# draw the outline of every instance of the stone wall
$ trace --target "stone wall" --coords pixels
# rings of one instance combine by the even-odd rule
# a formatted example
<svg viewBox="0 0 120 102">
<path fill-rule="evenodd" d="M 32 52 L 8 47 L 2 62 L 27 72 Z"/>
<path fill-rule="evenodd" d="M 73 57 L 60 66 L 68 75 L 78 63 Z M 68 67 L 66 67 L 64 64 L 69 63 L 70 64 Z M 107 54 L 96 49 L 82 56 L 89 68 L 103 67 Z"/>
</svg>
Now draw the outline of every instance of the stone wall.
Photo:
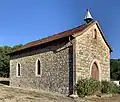
<svg viewBox="0 0 120 102">
<path fill-rule="evenodd" d="M 11 77 L 10 85 L 19 87 L 41 89 L 49 90 L 55 92 L 57 92 L 65 94 L 72 93 L 73 89 L 73 85 L 75 85 L 78 79 L 81 78 L 90 78 L 91 76 L 91 67 L 94 61 L 95 62 L 96 62 L 99 68 L 99 80 L 110 80 L 110 51 L 108 47 L 104 41 L 101 35 L 99 30 L 96 25 L 94 25 L 90 28 L 83 34 L 74 38 L 71 42 L 73 43 L 73 47 L 70 42 L 68 38 L 61 39 L 53 42 L 49 42 L 49 44 L 44 45 L 31 48 L 21 52 L 22 53 L 17 53 L 11 56 L 10 67 L 10 79 Z M 40 59 L 41 64 L 42 74 L 41 76 L 36 76 L 36 63 L 37 59 Z M 16 67 L 17 63 L 21 63 L 21 76 L 19 77 L 16 76 Z M 97 39 L 93 39 L 94 29 L 98 30 L 97 31 Z"/>
<path fill-rule="evenodd" d="M 76 81 L 80 78 L 90 78 L 91 76 L 91 67 L 94 61 L 97 62 L 97 63 L 99 67 L 99 71 L 100 77 L 99 75 L 100 79 L 98 80 L 110 80 L 110 51 L 108 47 L 104 41 L 102 37 L 98 28 L 97 29 L 97 25 L 94 25 L 90 28 L 80 36 L 77 36 L 75 40 L 75 44 L 76 48 L 75 46 L 74 51 L 76 53 L 74 59 L 75 57 L 76 73 Z M 95 28 L 97 31 L 97 39 L 95 39 L 93 38 L 94 30 Z"/>
<path fill-rule="evenodd" d="M 38 46 L 37 48 L 33 48 L 33 50 L 29 50 L 23 53 L 20 53 L 13 56 L 11 56 L 10 67 L 10 79 L 11 77 L 10 85 L 13 86 L 21 87 L 26 88 L 42 89 L 49 90 L 55 92 L 63 93 L 64 94 L 68 94 L 69 90 L 69 71 L 72 65 L 69 64 L 70 59 L 71 61 L 69 54 L 70 53 L 68 40 L 58 41 L 51 43 L 49 43 L 49 46 L 40 47 Z M 40 59 L 41 64 L 42 74 L 41 76 L 36 76 L 36 72 L 35 74 L 36 68 L 36 63 L 37 59 Z M 21 76 L 19 77 L 16 76 L 16 67 L 17 63 L 20 63 L 21 65 Z"/>
</svg>

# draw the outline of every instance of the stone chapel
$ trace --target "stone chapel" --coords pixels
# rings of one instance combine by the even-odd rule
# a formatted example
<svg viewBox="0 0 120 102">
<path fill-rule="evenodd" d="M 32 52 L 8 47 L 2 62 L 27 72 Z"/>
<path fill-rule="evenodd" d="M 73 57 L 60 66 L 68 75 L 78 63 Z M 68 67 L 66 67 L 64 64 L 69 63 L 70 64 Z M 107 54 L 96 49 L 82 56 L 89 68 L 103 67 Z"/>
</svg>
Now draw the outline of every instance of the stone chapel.
<svg viewBox="0 0 120 102">
<path fill-rule="evenodd" d="M 39 40 L 28 43 L 24 45 L 20 48 L 13 52 L 9 54 L 10 56 L 10 85 L 13 86 L 25 88 L 31 88 L 40 90 L 41 89 L 47 90 L 64 94 L 73 94 L 74 87 L 77 82 L 78 79 L 83 78 L 92 78 L 99 81 L 104 80 L 110 80 L 110 54 L 112 50 L 106 39 L 102 30 L 98 22 L 99 21 L 94 21 L 91 15 L 89 10 L 87 10 L 87 13 L 84 19 L 85 23 L 75 28 L 56 34 Z"/>
</svg>

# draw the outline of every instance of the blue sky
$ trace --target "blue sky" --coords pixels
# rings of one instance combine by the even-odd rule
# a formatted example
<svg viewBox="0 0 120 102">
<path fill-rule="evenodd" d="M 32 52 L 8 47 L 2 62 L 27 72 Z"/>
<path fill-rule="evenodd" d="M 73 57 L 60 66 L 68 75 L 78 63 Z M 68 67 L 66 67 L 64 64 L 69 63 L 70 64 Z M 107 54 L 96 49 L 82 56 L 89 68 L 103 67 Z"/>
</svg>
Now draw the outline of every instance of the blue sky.
<svg viewBox="0 0 120 102">
<path fill-rule="evenodd" d="M 120 25 L 119 27 L 120 21 L 120 1 L 118 0 L 112 1 L 114 0 L 1 0 L 0 3 L 0 45 L 7 45 L 12 46 L 18 44 L 24 44 L 28 42 L 42 38 L 62 31 L 75 27 L 85 22 L 83 21 L 86 11 L 88 7 L 91 11 L 92 15 L 94 19 L 99 21 L 99 22 L 108 41 L 112 47 L 114 51 L 111 55 L 113 59 L 114 58 L 120 58 L 120 29 Z"/>
</svg>

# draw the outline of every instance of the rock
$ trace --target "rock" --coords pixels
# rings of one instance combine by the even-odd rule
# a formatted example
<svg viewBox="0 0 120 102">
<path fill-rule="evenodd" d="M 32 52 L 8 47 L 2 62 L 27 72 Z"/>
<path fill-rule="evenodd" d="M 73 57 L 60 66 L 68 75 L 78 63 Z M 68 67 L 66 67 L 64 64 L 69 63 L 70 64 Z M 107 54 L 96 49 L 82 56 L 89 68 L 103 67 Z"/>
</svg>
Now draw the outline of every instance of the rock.
<svg viewBox="0 0 120 102">
<path fill-rule="evenodd" d="M 73 95 L 69 95 L 69 97 L 74 99 L 79 97 L 77 96 L 79 95 L 71 94 Z"/>
</svg>

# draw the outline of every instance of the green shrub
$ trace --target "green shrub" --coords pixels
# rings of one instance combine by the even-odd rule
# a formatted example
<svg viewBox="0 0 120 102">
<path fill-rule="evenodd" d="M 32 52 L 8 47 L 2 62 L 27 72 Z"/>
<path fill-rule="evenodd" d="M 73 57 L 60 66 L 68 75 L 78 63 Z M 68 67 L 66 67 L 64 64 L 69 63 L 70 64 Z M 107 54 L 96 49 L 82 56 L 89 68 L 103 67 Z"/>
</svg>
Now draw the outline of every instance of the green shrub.
<svg viewBox="0 0 120 102">
<path fill-rule="evenodd" d="M 91 79 L 80 79 L 82 80 L 78 80 L 76 87 L 77 92 L 78 96 L 82 97 L 90 95 L 92 95 L 96 94 L 101 91 L 101 83 L 98 81 Z"/>
<path fill-rule="evenodd" d="M 112 94 L 120 93 L 120 87 L 118 87 L 115 83 L 107 81 L 102 81 L 100 82 L 96 80 L 92 79 L 81 79 L 80 81 L 79 79 L 76 85 L 76 90 L 79 97 L 89 96 L 90 95 L 94 95 L 99 93 Z"/>
<path fill-rule="evenodd" d="M 102 86 L 101 92 L 103 93 L 110 94 L 114 94 L 118 93 L 119 89 L 119 88 L 115 83 L 107 81 L 103 81 L 101 82 Z"/>
<path fill-rule="evenodd" d="M 120 86 L 118 86 L 118 92 L 120 95 Z"/>
</svg>

